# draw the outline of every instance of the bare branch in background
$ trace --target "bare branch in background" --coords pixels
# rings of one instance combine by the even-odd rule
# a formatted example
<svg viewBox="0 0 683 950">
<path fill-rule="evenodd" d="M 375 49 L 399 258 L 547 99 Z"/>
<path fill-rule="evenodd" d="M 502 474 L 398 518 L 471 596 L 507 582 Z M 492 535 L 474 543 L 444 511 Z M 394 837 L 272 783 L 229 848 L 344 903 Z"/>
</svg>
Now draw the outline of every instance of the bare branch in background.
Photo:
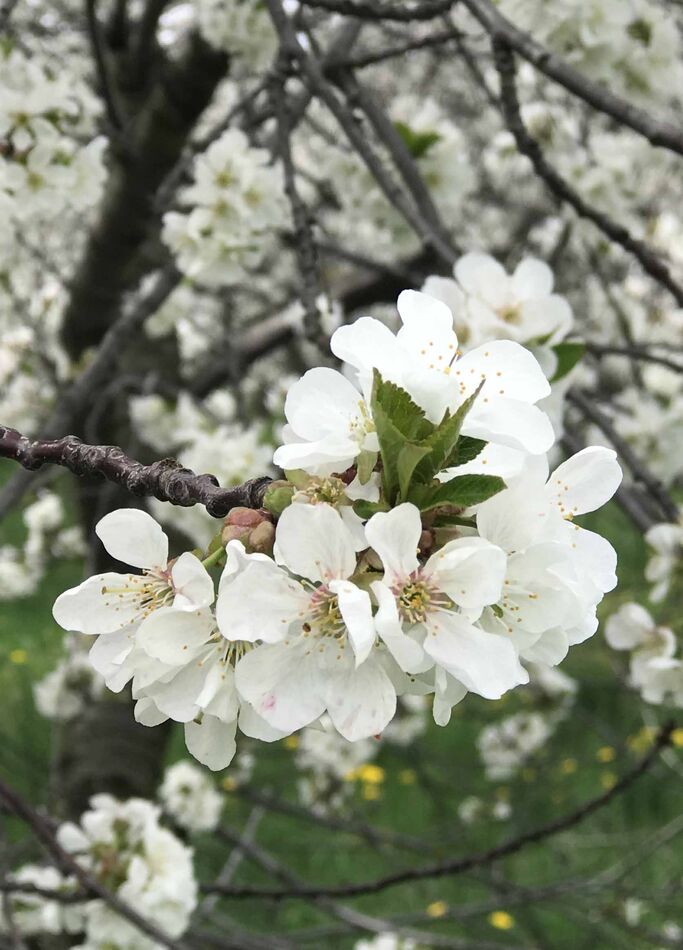
<svg viewBox="0 0 683 950">
<path fill-rule="evenodd" d="M 589 204 L 548 162 L 538 144 L 529 134 L 522 119 L 516 87 L 514 58 L 510 47 L 497 39 L 494 43 L 494 54 L 501 85 L 501 104 L 506 123 L 516 142 L 519 152 L 529 158 L 537 174 L 560 202 L 567 203 L 580 217 L 591 221 L 610 239 L 636 258 L 647 273 L 672 294 L 679 305 L 683 307 L 683 287 L 672 275 L 668 267 L 655 252 L 643 242 L 633 237 L 626 228 Z"/>
<path fill-rule="evenodd" d="M 232 898 L 267 897 L 278 899 L 293 897 L 305 898 L 314 897 L 351 897 L 377 893 L 390 887 L 415 881 L 456 875 L 492 864 L 504 857 L 515 854 L 524 848 L 570 829 L 609 804 L 626 790 L 652 767 L 662 750 L 669 746 L 675 723 L 669 722 L 660 729 L 650 750 L 633 769 L 628 772 L 607 791 L 589 800 L 575 810 L 547 824 L 504 842 L 484 852 L 423 867 L 413 867 L 370 881 L 328 887 L 307 885 L 294 889 L 273 889 L 249 887 L 219 889 L 220 893 Z M 215 889 L 210 885 L 205 885 L 205 892 L 210 893 Z"/>
</svg>

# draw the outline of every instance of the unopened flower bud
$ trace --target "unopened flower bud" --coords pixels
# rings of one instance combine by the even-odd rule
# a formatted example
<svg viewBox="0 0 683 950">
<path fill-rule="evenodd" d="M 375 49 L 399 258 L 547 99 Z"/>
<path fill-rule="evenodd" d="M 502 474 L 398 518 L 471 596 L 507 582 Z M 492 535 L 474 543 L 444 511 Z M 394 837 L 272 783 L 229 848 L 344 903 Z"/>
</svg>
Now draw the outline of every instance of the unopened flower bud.
<svg viewBox="0 0 683 950">
<path fill-rule="evenodd" d="M 272 522 L 264 521 L 255 528 L 250 533 L 245 543 L 245 548 L 250 552 L 267 554 L 272 555 L 275 538 L 275 528 Z"/>
<path fill-rule="evenodd" d="M 290 482 L 283 480 L 272 481 L 264 495 L 264 508 L 277 517 L 291 504 L 295 489 Z"/>
</svg>

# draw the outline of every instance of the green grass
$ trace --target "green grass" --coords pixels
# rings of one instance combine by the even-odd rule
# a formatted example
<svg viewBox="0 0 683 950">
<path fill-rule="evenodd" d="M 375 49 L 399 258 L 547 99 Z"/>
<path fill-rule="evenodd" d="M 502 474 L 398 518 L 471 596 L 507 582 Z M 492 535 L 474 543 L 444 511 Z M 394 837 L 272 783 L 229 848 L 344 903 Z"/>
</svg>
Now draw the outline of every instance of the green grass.
<svg viewBox="0 0 683 950">
<path fill-rule="evenodd" d="M 385 772 L 377 800 L 366 800 L 362 783 L 355 784 L 348 811 L 350 820 L 371 824 L 423 840 L 417 852 L 388 845 L 378 847 L 346 832 L 331 831 L 275 813 L 264 815 L 255 839 L 308 882 L 335 883 L 370 879 L 411 864 L 421 864 L 485 849 L 505 838 L 564 814 L 604 789 L 637 761 L 645 746 L 638 739 L 646 717 L 662 722 L 670 711 L 646 707 L 623 685 L 623 659 L 607 648 L 601 632 L 573 650 L 562 668 L 581 685 L 574 709 L 547 748 L 515 779 L 506 783 L 487 782 L 473 742 L 484 724 L 530 705 L 523 689 L 492 704 L 472 696 L 456 709 L 450 725 L 443 730 L 431 725 L 425 737 L 406 749 L 384 746 L 377 760 Z M 648 856 L 646 850 L 657 830 L 681 814 L 682 751 L 671 750 L 670 765 L 661 763 L 633 788 L 572 831 L 499 862 L 492 868 L 453 878 L 433 879 L 393 888 L 352 902 L 355 908 L 376 917 L 400 915 L 433 932 L 501 946 L 536 946 L 546 950 L 647 947 L 647 941 L 624 924 L 620 909 L 622 898 L 637 895 L 649 903 L 641 925 L 648 933 L 666 920 L 681 921 L 676 883 L 683 875 L 683 852 L 675 839 Z M 0 603 L 0 773 L 37 803 L 44 801 L 50 772 L 51 728 L 34 710 L 30 684 L 53 666 L 60 650 L 60 633 L 49 612 L 56 594 L 79 579 L 78 564 L 53 565 L 34 596 L 22 602 Z M 356 938 L 327 930 L 308 943 L 298 931 L 312 926 L 341 926 L 318 908 L 299 900 L 265 904 L 250 900 L 223 903 L 224 912 L 246 929 L 294 932 L 297 947 L 351 947 Z M 620 553 L 620 587 L 606 599 L 603 615 L 627 599 L 643 599 L 646 592 L 642 577 L 645 555 L 642 538 L 612 505 L 587 523 L 611 539 Z M 284 743 L 258 747 L 253 787 L 296 802 L 294 754 Z M 633 868 L 608 887 L 592 891 L 577 886 L 544 901 L 527 901 L 518 889 L 592 879 L 625 859 L 633 859 Z M 512 818 L 503 822 L 484 820 L 465 827 L 458 819 L 458 804 L 472 794 L 491 804 L 503 797 L 512 805 Z M 197 839 L 198 867 L 204 881 L 218 874 L 230 847 L 212 836 Z M 227 794 L 225 822 L 234 829 L 242 828 L 253 808 L 242 793 Z M 232 883 L 276 884 L 245 858 Z M 487 912 L 507 909 L 515 921 L 506 932 L 491 925 Z M 169 748 L 170 760 L 184 753 L 179 729 Z M 437 901 L 449 909 L 443 918 L 424 917 Z M 461 922 L 448 916 L 460 908 L 470 908 Z"/>
</svg>

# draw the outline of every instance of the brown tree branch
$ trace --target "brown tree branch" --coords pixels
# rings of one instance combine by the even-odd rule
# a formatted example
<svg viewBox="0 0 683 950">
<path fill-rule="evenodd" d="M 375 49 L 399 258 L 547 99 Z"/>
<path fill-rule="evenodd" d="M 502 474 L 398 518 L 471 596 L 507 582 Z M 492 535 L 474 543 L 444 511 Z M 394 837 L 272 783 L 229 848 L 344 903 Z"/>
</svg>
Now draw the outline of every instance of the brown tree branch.
<svg viewBox="0 0 683 950">
<path fill-rule="evenodd" d="M 81 477 L 101 479 L 120 485 L 134 496 L 149 496 L 184 507 L 202 504 L 213 517 L 222 518 L 233 508 L 238 506 L 257 508 L 261 506 L 266 489 L 271 480 L 268 476 L 253 479 L 233 488 L 221 488 L 213 475 L 205 474 L 199 475 L 181 466 L 177 460 L 166 458 L 147 466 L 127 456 L 120 447 L 87 445 L 75 436 L 67 436 L 53 441 L 31 440 L 12 428 L 0 426 L 0 456 L 17 462 L 24 468 L 32 471 L 46 464 L 58 465 Z"/>
</svg>

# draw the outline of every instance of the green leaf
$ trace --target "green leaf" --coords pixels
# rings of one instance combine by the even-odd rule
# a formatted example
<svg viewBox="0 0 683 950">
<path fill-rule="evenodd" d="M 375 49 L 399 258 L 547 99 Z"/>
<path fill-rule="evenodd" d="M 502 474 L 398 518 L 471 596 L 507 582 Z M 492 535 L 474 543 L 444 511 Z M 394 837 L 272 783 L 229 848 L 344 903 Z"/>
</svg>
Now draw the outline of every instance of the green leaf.
<svg viewBox="0 0 683 950">
<path fill-rule="evenodd" d="M 377 462 L 378 453 L 367 450 L 363 450 L 357 458 L 357 475 L 362 486 L 368 482 Z"/>
<path fill-rule="evenodd" d="M 371 405 L 371 410 L 379 444 L 382 462 L 384 491 L 387 502 L 392 503 L 396 500 L 400 485 L 398 467 L 398 459 L 406 443 L 420 441 L 433 432 L 434 427 L 425 417 L 423 412 L 405 391 L 391 382 L 385 381 L 375 369 Z"/>
<path fill-rule="evenodd" d="M 379 511 L 385 511 L 389 510 L 388 506 L 383 502 L 373 502 L 363 499 L 357 499 L 353 505 L 353 511 L 362 519 L 367 519 Z"/>
<path fill-rule="evenodd" d="M 423 482 L 428 483 L 440 472 L 456 464 L 457 448 L 463 423 L 483 385 L 483 380 L 475 392 L 468 397 L 458 408 L 452 416 L 448 411 L 427 442 L 431 450 L 429 456 L 421 463 L 416 472 L 416 477 Z"/>
<path fill-rule="evenodd" d="M 402 499 L 407 497 L 412 477 L 416 467 L 425 457 L 431 455 L 431 449 L 429 445 L 421 444 L 423 445 L 407 442 L 400 451 L 397 460 L 397 471 L 400 495 Z"/>
<path fill-rule="evenodd" d="M 446 482 L 430 486 L 415 485 L 409 500 L 413 501 L 423 512 L 442 506 L 450 506 L 464 509 L 480 503 L 495 495 L 506 487 L 505 482 L 499 476 L 480 475 L 471 474 L 456 477 Z"/>
<path fill-rule="evenodd" d="M 558 381 L 567 375 L 584 355 L 585 351 L 585 344 L 580 341 L 566 341 L 551 348 L 556 355 L 558 361 L 556 370 L 551 380 L 551 383 Z"/>
<path fill-rule="evenodd" d="M 371 409 L 380 404 L 395 427 L 410 441 L 418 441 L 424 439 L 434 431 L 434 425 L 426 419 L 424 412 L 413 400 L 405 390 L 392 382 L 383 380 L 378 370 L 374 369 L 373 374 L 373 389 L 371 403 Z"/>
<path fill-rule="evenodd" d="M 471 461 L 478 456 L 488 443 L 484 440 L 466 436 L 461 436 L 456 446 L 454 460 L 448 467 L 463 465 Z"/>
<path fill-rule="evenodd" d="M 418 159 L 424 157 L 432 146 L 441 139 L 440 134 L 434 131 L 422 132 L 416 132 L 403 122 L 398 121 L 394 123 L 394 127 L 403 140 L 412 157 Z"/>
</svg>

